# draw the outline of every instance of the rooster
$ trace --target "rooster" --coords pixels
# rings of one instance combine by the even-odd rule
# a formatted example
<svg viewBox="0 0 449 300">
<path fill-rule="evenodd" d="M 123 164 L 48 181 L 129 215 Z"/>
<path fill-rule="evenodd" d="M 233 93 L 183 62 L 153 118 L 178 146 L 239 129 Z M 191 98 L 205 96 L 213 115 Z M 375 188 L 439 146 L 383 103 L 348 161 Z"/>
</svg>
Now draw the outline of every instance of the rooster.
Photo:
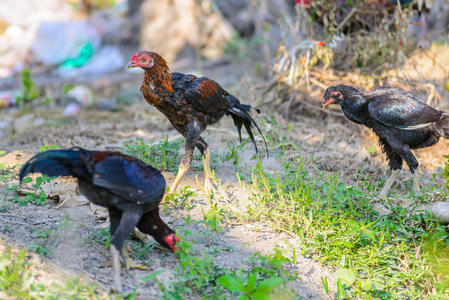
<svg viewBox="0 0 449 300">
<path fill-rule="evenodd" d="M 267 149 L 266 143 L 260 128 L 248 112 L 253 108 L 249 105 L 241 104 L 237 98 L 227 92 L 216 82 L 205 77 L 198 78 L 192 74 L 171 73 L 165 60 L 157 53 L 145 51 L 135 53 L 126 69 L 139 67 L 145 70 L 141 91 L 146 101 L 155 107 L 167 117 L 175 129 L 186 138 L 185 153 L 180 163 L 177 175 L 170 188 L 170 193 L 174 193 L 180 181 L 190 166 L 195 147 L 200 151 L 204 158 L 204 190 L 209 193 L 213 188 L 210 182 L 210 153 L 208 145 L 200 136 L 207 126 L 216 123 L 225 115 L 231 116 L 237 129 L 241 142 L 241 128 L 244 126 L 257 152 L 257 146 L 251 129 L 254 125 L 262 137 Z"/>
<path fill-rule="evenodd" d="M 159 204 L 164 194 L 166 185 L 164 177 L 158 170 L 133 157 L 125 155 L 119 152 L 103 151 L 90 151 L 80 148 L 73 148 L 65 150 L 50 150 L 37 154 L 24 164 L 20 171 L 20 182 L 29 173 L 38 172 L 51 176 L 72 176 L 77 178 L 80 191 L 92 202 L 108 209 L 110 221 L 110 233 L 112 237 L 110 248 L 114 273 L 114 283 L 116 291 L 121 293 L 122 289 L 120 271 L 119 250 L 124 254 L 127 268 L 129 267 L 129 257 L 123 245 L 126 240 L 135 227 L 144 233 L 152 235 L 160 244 L 174 252 L 176 251 L 176 244 L 179 240 L 174 231 L 163 222 L 159 215 Z"/>
<path fill-rule="evenodd" d="M 399 88 L 385 87 L 377 88 L 369 92 L 363 92 L 346 85 L 330 86 L 325 92 L 322 109 L 331 104 L 339 104 L 345 116 L 353 122 L 364 125 L 372 129 L 379 138 L 379 142 L 387 156 L 391 173 L 380 194 L 380 198 L 385 198 L 399 172 L 402 167 L 402 160 L 406 162 L 415 178 L 413 188 L 416 194 L 420 194 L 419 181 L 419 164 L 411 150 L 431 146 L 438 142 L 440 137 L 449 138 L 449 114 L 434 108 L 422 102 L 415 96 Z"/>
</svg>

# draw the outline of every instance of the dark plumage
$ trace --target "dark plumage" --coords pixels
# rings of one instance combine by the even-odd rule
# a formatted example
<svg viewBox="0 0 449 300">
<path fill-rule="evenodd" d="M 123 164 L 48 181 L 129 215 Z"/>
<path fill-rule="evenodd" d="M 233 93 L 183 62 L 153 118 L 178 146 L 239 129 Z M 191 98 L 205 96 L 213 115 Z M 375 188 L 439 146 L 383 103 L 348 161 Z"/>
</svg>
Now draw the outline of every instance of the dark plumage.
<svg viewBox="0 0 449 300">
<path fill-rule="evenodd" d="M 394 181 L 394 178 L 402 167 L 402 161 L 405 160 L 415 177 L 414 190 L 419 193 L 418 172 L 414 172 L 418 169 L 418 161 L 410 150 L 431 146 L 438 142 L 440 135 L 449 139 L 449 115 L 422 102 L 412 94 L 398 88 L 386 87 L 377 88 L 369 92 L 362 92 L 352 87 L 343 85 L 330 86 L 324 93 L 323 108 L 331 104 L 340 104 L 344 115 L 352 121 L 370 127 L 376 133 L 383 150 L 386 154 L 392 173 L 380 195 L 384 198 Z"/>
<path fill-rule="evenodd" d="M 152 235 L 161 245 L 173 251 L 177 250 L 175 245 L 178 240 L 173 230 L 168 227 L 159 216 L 159 204 L 164 194 L 166 185 L 164 177 L 158 170 L 133 157 L 125 155 L 119 152 L 103 151 L 90 151 L 80 148 L 73 148 L 66 150 L 50 150 L 37 154 L 24 164 L 20 171 L 20 181 L 29 173 L 38 172 L 51 176 L 72 176 L 77 178 L 80 191 L 93 203 L 106 207 L 109 211 L 111 240 L 111 252 L 114 270 L 114 281 L 117 291 L 121 291 L 119 251 L 123 249 L 124 242 L 136 226 L 143 233 Z"/>
<path fill-rule="evenodd" d="M 225 115 L 231 116 L 237 128 L 241 141 L 241 128 L 244 126 L 257 151 L 256 143 L 251 128 L 256 127 L 259 133 L 263 136 L 258 126 L 249 113 L 252 107 L 248 105 L 241 104 L 237 98 L 227 92 L 216 82 L 205 77 L 198 78 L 192 74 L 171 73 L 164 59 L 158 53 L 142 51 L 133 56 L 127 68 L 139 67 L 145 70 L 141 90 L 147 102 L 154 106 L 168 118 L 175 129 L 186 138 L 185 154 L 180 164 L 178 173 L 169 191 L 174 193 L 177 186 L 190 165 L 195 147 L 204 155 L 204 164 L 205 190 L 209 191 L 213 188 L 209 181 L 210 169 L 209 165 L 210 155 L 208 145 L 200 136 L 207 126 L 216 123 Z"/>
</svg>

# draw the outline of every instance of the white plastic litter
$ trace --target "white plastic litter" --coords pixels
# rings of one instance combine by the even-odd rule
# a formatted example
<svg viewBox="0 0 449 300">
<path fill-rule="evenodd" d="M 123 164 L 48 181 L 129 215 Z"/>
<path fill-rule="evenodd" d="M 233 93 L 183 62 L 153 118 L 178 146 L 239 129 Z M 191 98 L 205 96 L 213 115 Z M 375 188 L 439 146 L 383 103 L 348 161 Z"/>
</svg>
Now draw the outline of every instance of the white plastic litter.
<svg viewBox="0 0 449 300">
<path fill-rule="evenodd" d="M 52 65 L 59 64 L 65 61 L 67 58 L 76 57 L 80 46 L 90 41 L 96 50 L 101 41 L 101 37 L 95 28 L 91 25 L 84 21 L 52 21 L 50 22 L 42 22 L 39 26 L 36 32 L 36 35 L 31 48 L 36 59 L 37 60 L 47 65 Z"/>
<path fill-rule="evenodd" d="M 93 94 L 89 88 L 85 86 L 76 86 L 67 93 L 68 96 L 73 98 L 77 100 L 84 107 L 86 107 L 92 104 L 93 100 Z"/>
<path fill-rule="evenodd" d="M 124 68 L 125 61 L 118 48 L 114 46 L 105 46 L 96 53 L 94 55 L 84 66 L 77 68 L 69 70 L 59 68 L 58 73 L 61 77 L 70 78 L 81 75 L 99 75 L 115 71 Z"/>
</svg>

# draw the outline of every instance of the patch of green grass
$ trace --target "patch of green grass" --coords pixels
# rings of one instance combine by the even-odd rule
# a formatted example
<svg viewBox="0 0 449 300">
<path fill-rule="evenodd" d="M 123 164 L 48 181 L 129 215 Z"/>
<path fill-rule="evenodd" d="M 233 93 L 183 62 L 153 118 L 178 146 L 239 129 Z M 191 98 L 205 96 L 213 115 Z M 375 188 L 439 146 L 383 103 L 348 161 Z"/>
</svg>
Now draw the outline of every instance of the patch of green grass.
<svg viewBox="0 0 449 300">
<path fill-rule="evenodd" d="M 281 268 L 284 262 L 291 262 L 281 254 L 280 251 L 276 251 L 273 255 L 263 256 L 257 253 L 248 260 L 248 268 L 229 269 L 216 265 L 214 257 L 207 253 L 212 252 L 218 253 L 217 249 L 209 251 L 205 251 L 198 256 L 196 255 L 192 243 L 187 239 L 193 233 L 190 229 L 191 220 L 189 215 L 186 219 L 186 227 L 184 228 L 183 235 L 178 234 L 180 238 L 179 245 L 180 249 L 176 254 L 180 261 L 175 270 L 175 280 L 167 286 L 158 281 L 157 277 L 162 271 L 156 271 L 141 279 L 145 281 L 155 280 L 161 290 L 164 294 L 164 299 L 184 299 L 190 296 L 197 297 L 203 299 L 229 299 L 233 296 L 240 296 L 240 299 L 279 299 L 277 296 L 282 295 L 287 296 L 282 299 L 294 299 L 294 291 L 285 291 L 286 283 L 297 278 Z M 244 287 L 240 290 L 234 286 Z"/>
<path fill-rule="evenodd" d="M 110 236 L 109 228 L 94 228 L 96 229 L 90 231 L 88 235 L 86 240 L 86 244 L 89 246 L 93 246 L 93 243 L 96 243 L 102 246 L 109 247 L 111 239 L 111 234 Z"/>
<path fill-rule="evenodd" d="M 40 255 L 45 257 L 50 258 L 55 256 L 53 252 L 43 244 L 41 243 L 34 243 L 28 246 L 28 248 L 32 251 Z"/>
<path fill-rule="evenodd" d="M 153 251 L 155 247 L 155 241 L 152 241 L 146 244 L 140 241 L 128 241 L 128 246 L 129 244 L 132 250 L 131 254 L 135 255 L 136 259 L 141 260 L 146 260 L 146 258 L 149 252 Z"/>
<path fill-rule="evenodd" d="M 17 167 L 17 165 L 16 165 L 9 167 L 6 166 L 2 164 L 0 164 L 0 181 L 6 182 L 14 176 L 15 172 L 14 172 Z"/>
<path fill-rule="evenodd" d="M 53 177 L 43 175 L 36 178 L 35 182 L 32 186 L 33 191 L 26 194 L 24 198 L 18 195 L 18 189 L 21 185 L 10 185 L 7 183 L 5 183 L 5 189 L 7 192 L 5 195 L 6 198 L 9 194 L 13 194 L 13 197 L 9 199 L 11 201 L 20 205 L 25 205 L 29 203 L 35 204 L 41 206 L 46 203 L 47 195 L 42 189 L 41 184 L 48 183 L 55 178 Z M 26 184 L 33 182 L 31 177 L 25 177 L 21 183 Z"/>
<path fill-rule="evenodd" d="M 19 106 L 23 108 L 41 96 L 40 92 L 37 88 L 35 83 L 32 78 L 31 73 L 29 69 L 25 68 L 21 73 L 22 85 L 23 90 L 21 92 L 21 96 L 20 94 L 17 98 L 17 102 Z"/>
<path fill-rule="evenodd" d="M 223 286 L 234 295 L 239 297 L 239 299 L 294 299 L 294 291 L 289 291 L 285 289 L 285 282 L 297 279 L 297 273 L 294 277 L 282 268 L 283 263 L 291 263 L 289 259 L 282 255 L 280 250 L 275 249 L 273 254 L 267 256 L 263 256 L 258 253 L 254 254 L 254 256 L 250 258 L 249 262 L 251 266 L 249 270 L 241 270 L 237 273 L 223 275 L 217 279 L 218 283 Z"/>
<path fill-rule="evenodd" d="M 168 136 L 165 136 L 164 140 L 158 143 L 151 145 L 146 144 L 141 138 L 137 138 L 135 141 L 130 143 L 126 142 L 123 150 L 126 154 L 134 156 L 140 159 L 146 163 L 151 165 L 158 169 L 167 171 L 176 172 L 178 168 L 179 162 L 178 154 L 179 152 L 180 146 L 183 142 L 183 139 L 177 139 L 173 141 L 168 142 Z"/>
<path fill-rule="evenodd" d="M 410 212 L 404 208 L 390 204 L 386 204 L 391 213 L 381 217 L 371 204 L 371 200 L 359 187 L 341 184 L 336 175 L 326 178 L 322 176 L 313 176 L 304 170 L 304 160 L 299 156 L 293 161 L 284 162 L 282 169 L 272 175 L 264 171 L 259 161 L 252 169 L 252 205 L 249 210 L 248 218 L 256 220 L 262 219 L 268 222 L 277 230 L 293 234 L 299 238 L 302 254 L 333 267 L 337 271 L 335 275 L 337 281 L 339 298 L 355 298 L 414 299 L 432 292 L 435 282 L 422 254 L 421 243 L 437 232 L 445 232 L 444 228 L 439 227 L 430 214 L 416 209 Z"/>
<path fill-rule="evenodd" d="M 164 212 L 167 213 L 171 210 L 192 210 L 195 206 L 193 203 L 193 197 L 198 196 L 195 192 L 190 189 L 192 188 L 188 185 L 178 189 L 178 192 L 168 194 L 162 206 Z"/>
<path fill-rule="evenodd" d="M 42 152 L 49 150 L 59 149 L 60 147 L 58 145 L 52 144 L 48 144 L 48 142 L 46 138 L 45 140 L 45 144 L 39 147 L 39 151 Z"/>
<path fill-rule="evenodd" d="M 216 232 L 224 232 L 223 224 L 223 220 L 224 212 L 223 208 L 219 208 L 217 201 L 214 201 L 214 196 L 212 193 L 209 198 L 209 202 L 210 206 L 208 210 L 206 212 L 201 206 L 201 211 L 203 215 L 203 219 L 204 223 L 208 229 L 209 229 Z"/>
<path fill-rule="evenodd" d="M 38 230 L 34 232 L 33 233 L 33 238 L 43 239 L 47 240 L 53 238 L 54 236 L 54 232 L 52 228 L 45 228 Z"/>
<path fill-rule="evenodd" d="M 439 292 L 443 294 L 449 292 L 449 235 L 445 229 L 442 225 L 438 225 L 440 230 L 437 231 L 431 236 L 423 243 L 423 249 L 424 259 L 426 263 L 430 266 L 430 269 L 435 277 L 435 287 Z"/>
<path fill-rule="evenodd" d="M 168 141 L 168 136 L 165 136 L 163 140 L 151 145 L 146 144 L 143 139 L 139 138 L 132 142 L 126 142 L 123 151 L 127 154 L 134 156 L 151 165 L 161 170 L 173 172 L 177 172 L 179 164 L 182 158 L 179 154 L 181 145 L 183 145 L 185 140 L 181 138 L 172 141 Z M 210 166 L 212 170 L 217 168 L 220 164 L 229 159 L 227 154 L 211 151 Z M 190 169 L 197 171 L 201 171 L 204 169 L 203 164 L 203 157 L 197 149 L 193 155 Z"/>
<path fill-rule="evenodd" d="M 66 280 L 62 286 L 55 283 L 45 285 L 37 281 L 38 276 L 30 271 L 30 257 L 25 250 L 19 250 L 15 255 L 10 247 L 5 249 L 7 250 L 0 253 L 0 295 L 5 297 L 5 299 L 14 299 L 29 300 L 40 299 L 44 300 L 59 299 L 111 299 L 106 293 L 101 291 L 96 287 L 92 285 L 83 285 L 78 278 Z"/>
</svg>

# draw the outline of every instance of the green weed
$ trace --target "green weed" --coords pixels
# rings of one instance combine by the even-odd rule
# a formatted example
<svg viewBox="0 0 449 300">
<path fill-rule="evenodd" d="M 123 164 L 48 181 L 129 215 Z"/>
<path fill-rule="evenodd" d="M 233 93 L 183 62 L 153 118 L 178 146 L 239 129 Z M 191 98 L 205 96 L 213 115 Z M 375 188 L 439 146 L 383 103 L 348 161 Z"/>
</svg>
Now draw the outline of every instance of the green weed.
<svg viewBox="0 0 449 300">
<path fill-rule="evenodd" d="M 301 239 L 300 247 L 303 254 L 337 269 L 336 276 L 339 298 L 368 298 L 372 297 L 401 298 L 416 298 L 424 294 L 432 292 L 434 282 L 428 266 L 422 256 L 420 250 L 421 243 L 438 230 L 432 216 L 422 211 L 416 210 L 411 213 L 402 207 L 387 205 L 392 213 L 381 217 L 372 206 L 371 201 L 358 186 L 350 186 L 339 183 L 336 174 L 326 179 L 321 176 L 312 176 L 304 170 L 304 161 L 299 156 L 292 162 L 284 162 L 282 170 L 272 175 L 265 172 L 259 161 L 252 170 L 252 205 L 249 210 L 249 218 L 265 219 L 277 230 L 296 235 Z"/>
<path fill-rule="evenodd" d="M 201 211 L 203 215 L 204 225 L 205 223 L 206 227 L 213 231 L 218 232 L 224 232 L 223 223 L 223 217 L 224 213 L 223 209 L 218 207 L 218 203 L 214 200 L 214 196 L 212 193 L 209 198 L 209 200 L 210 208 L 206 211 L 204 211 L 203 207 L 201 207 Z"/>
<path fill-rule="evenodd" d="M 183 209 L 190 210 L 195 207 L 192 197 L 198 196 L 195 192 L 190 189 L 192 188 L 188 185 L 179 189 L 177 192 L 168 194 L 162 206 L 165 213 L 167 213 L 171 210 L 185 210 Z"/>
<path fill-rule="evenodd" d="M 194 255 L 193 245 L 187 238 L 193 234 L 190 230 L 191 219 L 188 215 L 186 219 L 186 225 L 182 235 L 178 233 L 181 241 L 177 244 L 180 248 L 177 254 L 179 260 L 179 264 L 175 270 L 175 281 L 166 286 L 160 283 L 157 277 L 163 270 L 156 271 L 141 279 L 145 281 L 155 280 L 161 290 L 164 294 L 164 299 L 184 299 L 189 296 L 196 296 L 202 299 L 229 299 L 229 295 L 226 291 L 235 296 L 240 295 L 248 298 L 238 298 L 241 299 L 276 299 L 275 295 L 280 295 L 282 290 L 275 290 L 282 285 L 285 289 L 285 284 L 290 281 L 296 279 L 296 276 L 292 276 L 286 271 L 282 269 L 282 263 L 291 262 L 278 251 L 269 256 L 263 256 L 257 253 L 248 260 L 249 268 L 241 268 L 234 270 L 218 266 L 214 261 L 214 257 L 209 254 L 205 251 L 199 256 Z M 284 299 L 293 299 L 294 292 L 290 291 L 288 292 L 283 292 L 282 295 L 289 295 Z M 271 293 L 272 297 L 268 295 L 264 298 L 257 298 L 258 295 L 262 297 L 263 293 Z M 216 248 L 208 252 L 217 253 Z M 237 284 L 241 289 L 236 288 Z"/>
<path fill-rule="evenodd" d="M 5 190 L 8 192 L 5 194 L 5 198 L 11 193 L 15 195 L 9 200 L 20 205 L 24 205 L 30 203 L 42 206 L 46 203 L 47 195 L 42 189 L 41 184 L 48 183 L 55 178 L 53 177 L 43 175 L 36 178 L 35 182 L 32 186 L 33 191 L 26 194 L 25 197 L 19 197 L 18 192 L 19 185 L 10 185 L 7 183 L 5 183 Z M 27 184 L 32 182 L 32 177 L 27 177 L 22 180 L 22 184 Z"/>
<path fill-rule="evenodd" d="M 130 143 L 126 142 L 124 150 L 125 153 L 136 157 L 148 164 L 150 164 L 156 168 L 167 171 L 176 172 L 178 167 L 179 162 L 178 157 L 180 146 L 184 141 L 181 139 L 177 139 L 173 141 L 168 142 L 168 136 L 165 136 L 164 141 L 151 145 L 146 144 L 141 138 L 137 138 L 135 141 Z"/>
<path fill-rule="evenodd" d="M 42 97 L 41 92 L 37 88 L 35 83 L 32 78 L 31 73 L 29 69 L 25 68 L 21 73 L 22 85 L 22 90 L 19 96 L 17 96 L 17 102 L 20 108 L 27 108 L 29 104 Z M 42 99 L 42 103 L 46 104 L 50 103 L 53 99 L 46 97 Z"/>
<path fill-rule="evenodd" d="M 44 300 L 59 299 L 109 299 L 106 293 L 102 292 L 93 285 L 87 286 L 83 284 L 76 278 L 65 281 L 63 286 L 55 283 L 47 285 L 37 282 L 36 278 L 38 278 L 37 274 L 31 273 L 30 269 L 31 263 L 29 262 L 30 258 L 25 250 L 20 250 L 15 255 L 10 248 L 5 249 L 7 250 L 0 253 L 0 295 L 6 299 L 18 299 L 29 300 L 40 299 Z"/>
<path fill-rule="evenodd" d="M 96 228 L 92 230 L 91 230 L 88 235 L 86 240 L 86 244 L 92 247 L 94 242 L 102 246 L 109 247 L 111 239 L 111 236 L 109 232 L 109 228 Z"/>
<path fill-rule="evenodd" d="M 42 256 L 44 256 L 48 258 L 54 257 L 54 253 L 48 248 L 43 244 L 39 243 L 34 243 L 28 246 L 28 248 L 32 251 Z"/>
<path fill-rule="evenodd" d="M 49 150 L 59 149 L 60 147 L 58 145 L 52 144 L 49 145 L 47 139 L 45 139 L 45 144 L 39 147 L 39 151 L 42 152 Z"/>
</svg>

